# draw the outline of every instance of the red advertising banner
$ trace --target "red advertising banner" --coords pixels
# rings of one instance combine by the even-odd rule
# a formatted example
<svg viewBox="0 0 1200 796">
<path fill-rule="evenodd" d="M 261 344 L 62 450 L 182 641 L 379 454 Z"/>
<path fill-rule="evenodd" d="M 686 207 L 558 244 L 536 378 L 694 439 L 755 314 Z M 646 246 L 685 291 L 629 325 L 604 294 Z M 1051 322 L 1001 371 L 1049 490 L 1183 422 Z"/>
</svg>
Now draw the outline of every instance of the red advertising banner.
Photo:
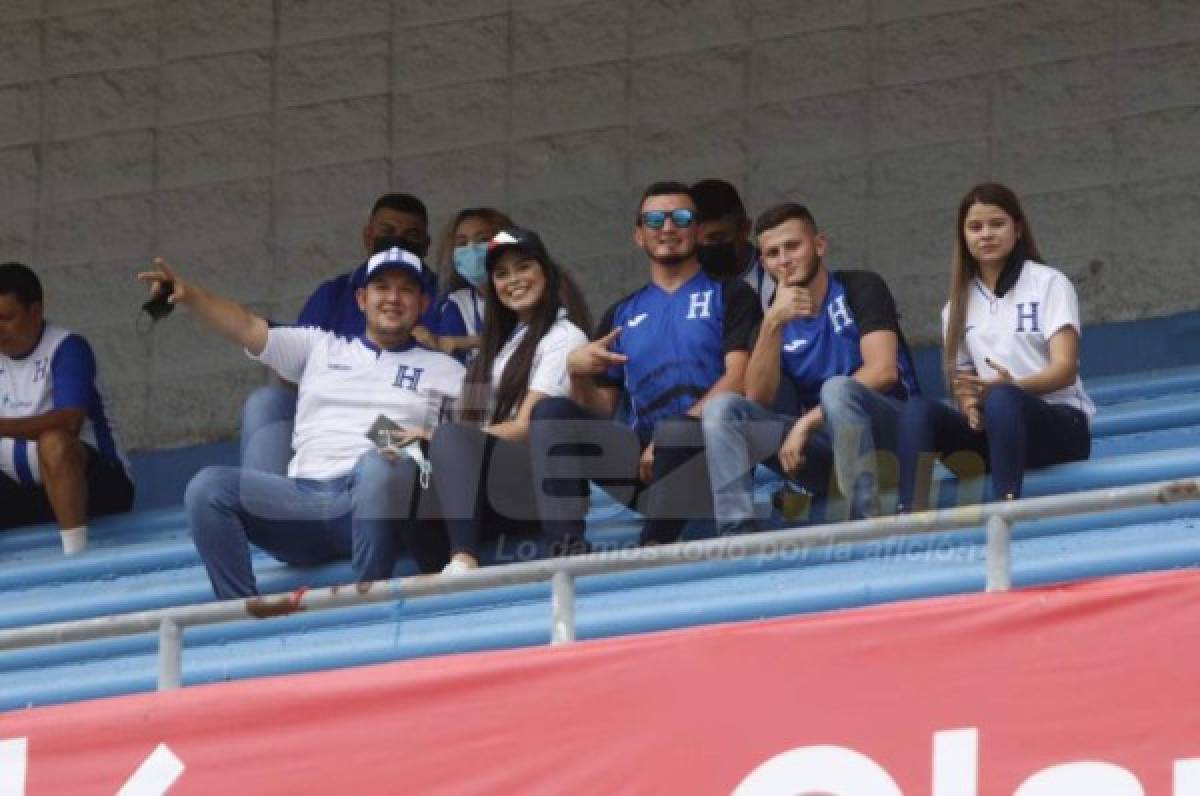
<svg viewBox="0 0 1200 796">
<path fill-rule="evenodd" d="M 547 648 L 472 654 L 192 688 L 0 715 L 0 794 L 325 794 L 693 794 L 882 796 L 924 794 L 936 796 L 1119 796 L 1200 794 L 1200 574 L 1191 571 L 1109 579 L 1059 588 L 926 600 L 806 617 L 705 627 Z"/>
</svg>

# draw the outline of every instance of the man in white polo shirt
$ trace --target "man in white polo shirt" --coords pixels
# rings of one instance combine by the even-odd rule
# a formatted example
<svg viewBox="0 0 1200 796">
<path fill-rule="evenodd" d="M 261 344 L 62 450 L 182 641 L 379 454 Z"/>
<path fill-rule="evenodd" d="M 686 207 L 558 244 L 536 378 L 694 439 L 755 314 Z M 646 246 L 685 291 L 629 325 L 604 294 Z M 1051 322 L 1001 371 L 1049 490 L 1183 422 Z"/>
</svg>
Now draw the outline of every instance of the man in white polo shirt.
<svg viewBox="0 0 1200 796">
<path fill-rule="evenodd" d="M 138 277 L 157 284 L 172 283 L 171 301 L 188 306 L 203 323 L 240 345 L 284 379 L 299 384 L 293 449 L 287 476 L 234 467 L 209 467 L 197 474 L 186 489 L 185 503 L 193 536 L 218 599 L 257 595 L 248 546 L 251 542 L 288 564 L 311 565 L 349 557 L 360 582 L 391 577 L 399 544 L 414 534 L 442 533 L 428 526 L 435 511 L 419 512 L 418 500 L 429 477 L 422 447 L 461 388 L 464 368 L 452 357 L 420 347 L 410 333 L 427 305 L 421 259 L 403 249 L 395 248 L 372 256 L 356 299 L 366 318 L 365 334 L 351 339 L 311 327 L 273 327 L 244 307 L 184 281 L 160 259 L 155 269 Z M 423 571 L 436 571 L 446 561 L 427 545 L 407 545 L 430 559 L 416 561 Z"/>
<path fill-rule="evenodd" d="M 42 285 L 33 270 L 19 263 L 0 264 L 0 529 L 55 520 L 59 526 L 65 554 L 82 552 L 87 542 L 87 517 L 129 510 L 134 499 L 128 464 L 118 444 L 98 386 L 97 367 L 92 349 L 83 337 L 44 319 Z"/>
</svg>

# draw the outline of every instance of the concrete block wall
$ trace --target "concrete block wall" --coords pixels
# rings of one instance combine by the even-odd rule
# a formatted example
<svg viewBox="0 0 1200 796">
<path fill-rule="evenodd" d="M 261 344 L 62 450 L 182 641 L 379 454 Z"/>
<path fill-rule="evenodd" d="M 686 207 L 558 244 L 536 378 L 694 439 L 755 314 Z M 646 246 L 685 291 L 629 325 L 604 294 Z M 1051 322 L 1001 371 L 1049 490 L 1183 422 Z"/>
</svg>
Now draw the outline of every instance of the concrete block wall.
<svg viewBox="0 0 1200 796">
<path fill-rule="evenodd" d="M 357 263 L 360 228 L 373 197 L 388 190 L 412 191 L 428 200 L 437 229 L 459 206 L 494 203 L 543 233 L 553 252 L 580 275 L 597 312 L 645 278 L 645 266 L 629 243 L 635 197 L 651 179 L 723 176 L 737 183 L 754 212 L 785 198 L 808 202 L 832 238 L 832 265 L 875 268 L 891 281 L 913 342 L 932 342 L 944 293 L 955 203 L 969 184 L 985 177 L 1008 181 L 1025 196 L 1043 251 L 1078 284 L 1088 323 L 1193 309 L 1200 251 L 1194 231 L 1200 204 L 1200 3 L 1183 0 L 146 0 L 3 0 L 0 8 L 0 258 L 33 262 L 47 281 L 51 315 L 93 339 L 123 435 L 134 448 L 231 437 L 243 398 L 265 375 L 239 352 L 176 317 L 144 336 L 134 326 L 142 295 L 131 274 L 153 254 L 166 254 L 192 276 L 276 318 L 290 319 L 316 283 Z"/>
</svg>

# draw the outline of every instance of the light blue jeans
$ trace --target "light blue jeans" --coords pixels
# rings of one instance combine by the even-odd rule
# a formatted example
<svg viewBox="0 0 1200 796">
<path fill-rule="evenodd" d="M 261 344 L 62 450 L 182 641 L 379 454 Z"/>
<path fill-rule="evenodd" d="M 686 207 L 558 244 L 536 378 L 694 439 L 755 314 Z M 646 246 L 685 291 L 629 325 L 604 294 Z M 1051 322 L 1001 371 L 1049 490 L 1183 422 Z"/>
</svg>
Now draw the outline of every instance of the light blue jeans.
<svg viewBox="0 0 1200 796">
<path fill-rule="evenodd" d="M 828 494 L 832 475 L 840 492 L 849 499 L 852 518 L 867 517 L 879 514 L 877 450 L 896 451 L 898 422 L 903 402 L 877 392 L 846 376 L 837 376 L 825 381 L 819 397 L 825 417 L 825 427 L 811 436 L 805 449 L 806 461 L 803 471 L 792 480 L 818 496 Z M 754 531 L 753 468 L 760 463 L 780 472 L 776 454 L 797 418 L 774 412 L 734 392 L 717 396 L 705 404 L 703 422 L 706 455 L 713 484 L 715 517 L 720 534 Z"/>
<path fill-rule="evenodd" d="M 240 467 L 205 467 L 189 482 L 184 500 L 193 539 L 219 600 L 258 594 L 251 563 L 250 543 L 288 564 L 303 566 L 350 558 L 359 582 L 390 578 L 399 552 L 411 534 L 445 534 L 418 515 L 419 469 L 407 456 L 390 461 L 372 450 L 361 457 L 349 475 L 329 480 L 295 479 Z M 417 561 L 424 572 L 436 569 L 445 560 Z M 434 552 L 433 556 L 444 560 L 444 555 Z"/>
<path fill-rule="evenodd" d="M 259 388 L 251 393 L 243 406 L 240 445 L 241 463 L 244 468 L 284 476 L 293 453 L 292 440 L 297 403 L 297 389 L 274 384 Z"/>
</svg>

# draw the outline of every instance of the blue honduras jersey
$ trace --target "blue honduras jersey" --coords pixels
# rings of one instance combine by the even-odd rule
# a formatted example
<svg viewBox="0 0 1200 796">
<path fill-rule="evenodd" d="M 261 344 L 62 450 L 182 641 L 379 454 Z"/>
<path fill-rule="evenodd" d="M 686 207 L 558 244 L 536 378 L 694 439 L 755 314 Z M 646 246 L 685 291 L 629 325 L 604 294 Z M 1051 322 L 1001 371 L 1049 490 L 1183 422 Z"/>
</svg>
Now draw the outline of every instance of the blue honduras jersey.
<svg viewBox="0 0 1200 796">
<path fill-rule="evenodd" d="M 825 299 L 820 310 L 814 317 L 793 319 L 785 325 L 781 337 L 781 369 L 794 383 L 800 403 L 807 408 L 818 404 L 821 385 L 832 376 L 853 374 L 863 365 L 860 342 L 862 336 L 881 329 L 889 329 L 897 333 L 899 339 L 898 358 L 899 379 L 888 395 L 903 400 L 919 392 L 915 372 L 907 345 L 900 331 L 893 298 L 882 278 L 870 271 L 831 272 Z"/>
<path fill-rule="evenodd" d="M 618 325 L 624 329 L 610 348 L 629 357 L 625 365 L 613 367 L 599 381 L 602 385 L 623 387 L 630 399 L 630 423 L 644 441 L 649 440 L 657 420 L 687 412 L 725 372 L 725 354 L 734 350 L 749 350 L 761 313 L 755 293 L 741 281 L 718 282 L 701 271 L 671 294 L 651 283 L 614 305 L 606 314 L 597 336 L 602 337 Z"/>
</svg>

